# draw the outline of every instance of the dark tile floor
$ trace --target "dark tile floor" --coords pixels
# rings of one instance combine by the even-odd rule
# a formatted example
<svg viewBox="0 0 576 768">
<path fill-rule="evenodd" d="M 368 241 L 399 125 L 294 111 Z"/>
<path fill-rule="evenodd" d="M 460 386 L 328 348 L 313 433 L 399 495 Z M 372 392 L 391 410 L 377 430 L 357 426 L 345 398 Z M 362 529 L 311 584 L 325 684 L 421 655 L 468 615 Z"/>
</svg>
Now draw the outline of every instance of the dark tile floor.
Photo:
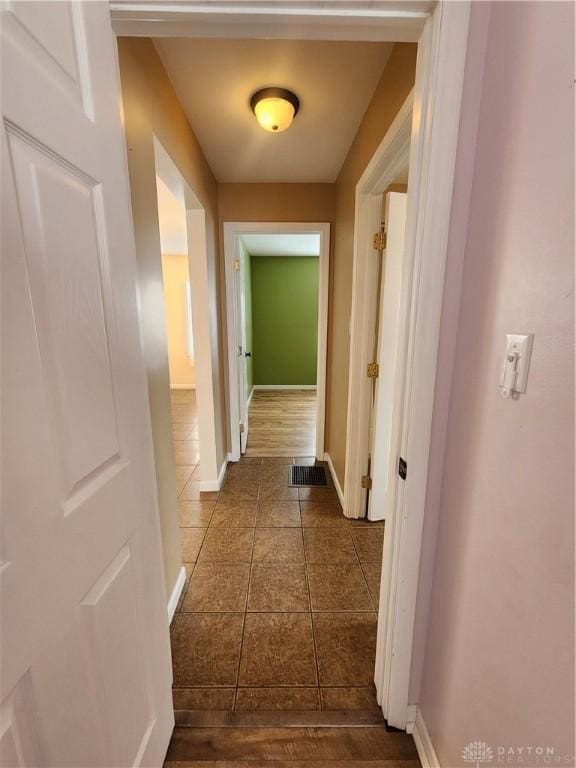
<svg viewBox="0 0 576 768">
<path fill-rule="evenodd" d="M 383 525 L 345 519 L 335 489 L 296 489 L 288 486 L 288 466 L 294 459 L 245 458 L 229 466 L 221 493 L 203 493 L 196 489 L 192 466 L 180 464 L 179 508 L 183 557 L 188 580 L 171 628 L 175 709 L 214 710 L 363 710 L 377 708 L 373 683 L 378 597 L 383 534 Z M 190 455 L 191 447 L 179 448 L 179 456 Z"/>
</svg>

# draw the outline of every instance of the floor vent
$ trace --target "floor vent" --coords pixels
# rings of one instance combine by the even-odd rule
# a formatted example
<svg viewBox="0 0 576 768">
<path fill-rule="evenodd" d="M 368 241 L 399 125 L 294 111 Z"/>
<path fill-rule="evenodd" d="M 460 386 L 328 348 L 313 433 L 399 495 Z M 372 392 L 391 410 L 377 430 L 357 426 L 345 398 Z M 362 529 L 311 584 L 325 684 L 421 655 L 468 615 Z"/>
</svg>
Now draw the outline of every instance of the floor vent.
<svg viewBox="0 0 576 768">
<path fill-rule="evenodd" d="M 307 466 L 295 465 L 291 467 L 289 486 L 302 487 L 327 487 L 328 483 L 326 475 L 325 467 L 321 465 Z"/>
</svg>

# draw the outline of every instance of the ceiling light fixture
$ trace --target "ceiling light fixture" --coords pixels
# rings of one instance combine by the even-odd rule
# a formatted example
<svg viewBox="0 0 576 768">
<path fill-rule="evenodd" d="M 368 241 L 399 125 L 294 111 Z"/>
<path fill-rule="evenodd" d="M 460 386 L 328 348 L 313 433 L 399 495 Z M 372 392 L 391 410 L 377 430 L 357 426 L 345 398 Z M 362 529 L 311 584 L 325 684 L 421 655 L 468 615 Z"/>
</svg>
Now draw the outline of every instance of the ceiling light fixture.
<svg viewBox="0 0 576 768">
<path fill-rule="evenodd" d="M 292 92 L 286 89 L 274 87 L 270 87 L 257 90 L 250 99 L 250 105 L 260 126 L 267 131 L 277 133 L 284 131 L 289 127 L 299 110 L 300 104 L 298 97 Z"/>
</svg>

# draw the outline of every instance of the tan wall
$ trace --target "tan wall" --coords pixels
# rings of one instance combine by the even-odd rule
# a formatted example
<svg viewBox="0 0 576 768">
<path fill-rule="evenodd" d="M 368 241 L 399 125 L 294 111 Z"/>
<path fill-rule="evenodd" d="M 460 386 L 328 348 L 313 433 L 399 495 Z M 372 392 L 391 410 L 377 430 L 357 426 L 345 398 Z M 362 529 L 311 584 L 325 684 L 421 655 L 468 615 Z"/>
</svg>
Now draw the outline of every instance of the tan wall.
<svg viewBox="0 0 576 768">
<path fill-rule="evenodd" d="M 331 268 L 331 318 L 328 348 L 326 436 L 326 450 L 330 453 L 340 484 L 344 483 L 349 364 L 349 327 L 352 292 L 352 272 L 355 196 L 356 184 L 414 84 L 416 56 L 416 44 L 406 43 L 397 43 L 394 48 L 346 158 L 336 182 L 336 221 Z"/>
<path fill-rule="evenodd" d="M 189 357 L 187 348 L 186 285 L 189 278 L 188 254 L 162 254 L 162 267 L 164 294 L 170 387 L 174 389 L 195 389 L 195 371 L 193 358 Z"/>
<path fill-rule="evenodd" d="M 166 587 L 168 596 L 173 589 L 181 563 L 177 512 L 175 472 L 171 438 L 168 364 L 165 333 L 161 331 L 165 323 L 153 138 L 155 134 L 205 208 L 206 214 L 209 289 L 214 306 L 219 305 L 217 190 L 214 178 L 151 41 L 144 38 L 119 38 L 118 43 L 136 243 L 140 283 L 146 290 L 141 292 L 141 320 L 144 351 L 148 372 L 148 383 L 155 451 L 159 506 L 163 541 Z M 218 348 L 213 353 L 215 384 L 218 394 L 215 405 L 217 437 L 217 456 L 221 462 L 226 452 L 225 422 L 223 418 L 225 403 L 220 367 L 222 342 L 221 331 L 219 327 Z"/>
<path fill-rule="evenodd" d="M 333 184 L 307 183 L 219 183 L 218 188 L 220 222 L 233 221 L 291 221 L 314 222 L 334 222 L 335 188 Z"/>
</svg>

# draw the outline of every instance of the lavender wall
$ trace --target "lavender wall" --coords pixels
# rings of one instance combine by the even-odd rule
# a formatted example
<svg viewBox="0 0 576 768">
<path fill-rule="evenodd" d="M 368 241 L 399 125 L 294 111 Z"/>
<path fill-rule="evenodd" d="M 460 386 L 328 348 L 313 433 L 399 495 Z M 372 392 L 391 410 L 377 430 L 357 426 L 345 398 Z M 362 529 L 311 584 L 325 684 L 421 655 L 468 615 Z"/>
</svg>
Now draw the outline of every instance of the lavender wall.
<svg viewBox="0 0 576 768">
<path fill-rule="evenodd" d="M 445 426 L 446 440 L 442 486 L 432 490 L 425 531 L 411 700 L 418 701 L 443 767 L 465 765 L 460 751 L 471 740 L 484 740 L 492 746 L 553 746 L 557 756 L 573 754 L 574 546 L 574 83 L 574 11 L 572 3 L 497 3 L 473 7 L 470 54 L 458 165 L 455 203 L 441 353 L 446 357 L 438 379 L 433 466 L 440 467 Z M 535 340 L 527 394 L 516 401 L 501 399 L 497 385 L 506 332 L 533 332 Z M 467 233 L 460 228 L 471 192 Z M 461 304 L 454 299 L 462 274 Z M 452 379 L 448 361 L 455 351 Z M 523 765 L 541 765 L 532 757 Z"/>
</svg>

